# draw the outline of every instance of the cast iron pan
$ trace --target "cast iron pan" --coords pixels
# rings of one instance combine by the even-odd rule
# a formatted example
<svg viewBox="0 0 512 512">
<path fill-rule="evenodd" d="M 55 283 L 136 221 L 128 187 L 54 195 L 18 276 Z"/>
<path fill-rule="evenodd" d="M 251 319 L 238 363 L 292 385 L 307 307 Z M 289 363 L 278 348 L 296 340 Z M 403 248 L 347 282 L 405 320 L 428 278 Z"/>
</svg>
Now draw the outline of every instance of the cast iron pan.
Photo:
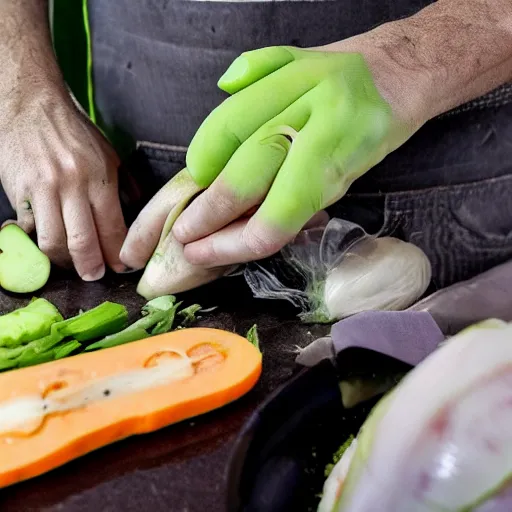
<svg viewBox="0 0 512 512">
<path fill-rule="evenodd" d="M 238 435 L 230 460 L 227 477 L 228 487 L 226 510 L 230 512 L 288 512 L 315 511 L 325 478 L 325 468 L 332 460 L 333 454 L 351 434 L 355 435 L 379 397 L 348 410 L 343 407 L 339 387 L 340 376 L 350 375 L 378 375 L 384 372 L 393 374 L 408 371 L 411 367 L 402 362 L 372 351 L 357 348 L 346 350 L 339 354 L 336 363 L 326 360 L 311 368 L 300 368 L 293 377 L 265 401 L 250 417 Z"/>
</svg>

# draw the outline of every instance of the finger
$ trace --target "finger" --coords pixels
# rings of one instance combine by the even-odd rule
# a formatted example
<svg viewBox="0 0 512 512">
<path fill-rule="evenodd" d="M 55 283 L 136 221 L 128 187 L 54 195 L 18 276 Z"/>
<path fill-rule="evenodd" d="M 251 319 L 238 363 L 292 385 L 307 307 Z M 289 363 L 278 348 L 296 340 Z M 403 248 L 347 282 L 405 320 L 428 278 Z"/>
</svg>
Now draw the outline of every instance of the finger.
<svg viewBox="0 0 512 512">
<path fill-rule="evenodd" d="M 218 230 L 236 220 L 251 208 L 261 203 L 266 195 L 275 177 L 286 158 L 288 151 L 292 145 L 291 141 L 307 122 L 310 114 L 309 104 L 300 100 L 294 104 L 261 128 L 239 147 L 220 175 L 206 191 L 188 206 L 174 224 L 173 233 L 179 242 L 186 244 L 204 237 Z"/>
<path fill-rule="evenodd" d="M 31 202 L 27 199 L 23 199 L 17 207 L 16 210 L 17 215 L 16 224 L 27 233 L 31 233 L 35 228 L 35 223 L 34 214 Z"/>
<path fill-rule="evenodd" d="M 94 220 L 102 253 L 106 264 L 116 272 L 123 272 L 127 270 L 126 266 L 120 260 L 120 251 L 127 233 L 127 229 L 121 207 L 117 187 L 117 183 L 112 183 L 96 192 L 92 191 L 90 202 Z"/>
<path fill-rule="evenodd" d="M 346 129 L 335 120 L 331 123 L 326 112 L 317 111 L 308 121 L 304 129 L 299 132 L 289 152 L 264 201 L 255 215 L 262 223 L 272 229 L 287 233 L 297 233 L 308 220 L 317 212 L 331 205 L 344 195 L 353 181 L 367 170 L 369 161 L 372 157 L 367 147 L 365 134 Z"/>
<path fill-rule="evenodd" d="M 186 170 L 183 170 L 164 186 L 145 206 L 129 229 L 120 253 L 120 259 L 124 264 L 133 269 L 140 269 L 144 267 L 157 246 L 167 219 L 174 210 L 177 216 L 189 200 L 200 191 Z"/>
<path fill-rule="evenodd" d="M 37 239 L 40 250 L 46 254 L 54 264 L 64 267 L 70 266 L 71 260 L 67 245 L 66 233 L 62 217 L 61 204 L 58 194 L 47 192 L 48 193 L 34 192 L 33 207 L 36 225 Z"/>
<path fill-rule="evenodd" d="M 75 193 L 66 195 L 61 198 L 63 219 L 67 237 L 67 246 L 74 265 L 78 273 L 84 281 L 94 281 L 102 278 L 105 272 L 105 267 L 88 196 L 87 194 L 77 190 Z"/>
<path fill-rule="evenodd" d="M 277 116 L 320 82 L 325 74 L 333 67 L 333 61 L 316 59 L 313 64 L 317 70 L 312 73 L 299 61 L 294 61 L 229 98 L 212 112 L 199 128 L 190 144 L 187 154 L 187 167 L 197 184 L 205 188 L 210 185 L 226 165 L 239 146 L 244 142 L 264 124 Z"/>
<path fill-rule="evenodd" d="M 273 72 L 277 70 L 294 60 L 294 56 L 286 47 L 274 46 L 246 52 L 236 58 L 218 81 L 219 88 L 228 93 L 233 94 L 250 85 Z"/>
<path fill-rule="evenodd" d="M 271 229 L 253 216 L 250 220 L 241 219 L 221 230 L 201 240 L 188 244 L 184 248 L 185 258 L 192 264 L 207 267 L 212 267 L 243 263 L 258 260 L 272 255 L 276 253 L 293 238 L 293 234 L 279 232 Z"/>
<path fill-rule="evenodd" d="M 201 240 L 184 246 L 184 255 L 189 262 L 196 265 L 211 267 L 243 263 L 260 259 L 273 255 L 279 251 L 295 237 L 295 233 L 285 233 L 270 229 L 252 216 L 252 219 L 243 218 L 223 229 Z M 329 218 L 325 210 L 315 214 L 302 228 L 307 229 L 327 224 Z"/>
<path fill-rule="evenodd" d="M 328 214 L 325 210 L 322 210 L 313 215 L 313 217 L 303 226 L 303 230 L 315 228 L 320 227 L 325 227 L 329 222 L 330 218 Z"/>
</svg>

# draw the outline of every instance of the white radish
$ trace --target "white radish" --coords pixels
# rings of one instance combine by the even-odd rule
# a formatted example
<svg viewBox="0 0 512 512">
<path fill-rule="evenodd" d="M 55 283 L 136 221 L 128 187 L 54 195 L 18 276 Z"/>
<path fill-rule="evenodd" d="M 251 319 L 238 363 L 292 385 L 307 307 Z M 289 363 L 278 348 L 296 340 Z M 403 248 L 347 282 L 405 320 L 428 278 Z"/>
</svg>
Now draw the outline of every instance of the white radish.
<svg viewBox="0 0 512 512">
<path fill-rule="evenodd" d="M 143 275 L 138 283 L 137 292 L 146 299 L 150 300 L 160 296 L 179 293 L 193 289 L 210 282 L 224 275 L 232 267 L 206 268 L 190 264 L 185 258 L 182 244 L 175 239 L 172 232 L 172 228 L 176 220 L 194 196 L 200 192 L 201 188 L 195 183 L 187 169 L 184 169 L 173 178 L 160 190 L 159 195 L 166 195 L 165 200 L 171 207 L 164 226 L 157 246 L 145 269 Z"/>
</svg>

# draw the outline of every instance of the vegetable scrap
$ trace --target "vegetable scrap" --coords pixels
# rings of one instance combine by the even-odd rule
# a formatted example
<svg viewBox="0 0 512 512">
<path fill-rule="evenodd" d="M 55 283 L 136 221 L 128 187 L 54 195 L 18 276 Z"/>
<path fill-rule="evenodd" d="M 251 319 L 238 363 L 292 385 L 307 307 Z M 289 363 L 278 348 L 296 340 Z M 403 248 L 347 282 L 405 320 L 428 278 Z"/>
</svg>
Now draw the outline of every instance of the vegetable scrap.
<svg viewBox="0 0 512 512">
<path fill-rule="evenodd" d="M 151 300 L 141 309 L 141 318 L 128 325 L 128 312 L 124 305 L 107 301 L 100 304 L 94 308 L 65 320 L 56 307 L 45 299 L 40 298 L 34 299 L 26 306 L 4 315 L 0 316 L 0 371 L 31 366 L 59 359 L 85 351 L 92 351 L 117 346 L 168 332 L 175 328 L 181 328 L 191 325 L 196 319 L 196 314 L 201 308 L 197 303 L 178 312 L 181 302 L 176 302 L 175 296 L 168 295 Z M 180 320 L 176 321 L 177 314 Z"/>
<path fill-rule="evenodd" d="M 254 324 L 249 330 L 246 335 L 246 337 L 250 343 L 254 345 L 258 350 L 260 350 L 260 346 L 259 337 L 257 330 L 257 324 Z"/>
<path fill-rule="evenodd" d="M 0 487 L 5 487 L 47 472 L 67 462 L 106 445 L 133 435 L 150 432 L 222 407 L 236 400 L 251 390 L 262 373 L 262 354 L 242 336 L 222 330 L 192 327 L 154 336 L 131 343 L 92 352 L 85 352 L 71 358 L 0 374 Z M 158 325 L 157 314 L 148 307 L 146 316 L 155 315 L 152 325 Z M 140 327 L 134 329 L 149 332 Z"/>
<path fill-rule="evenodd" d="M 333 456 L 333 462 L 328 464 L 325 469 L 324 474 L 326 478 L 330 475 L 335 465 L 339 462 L 346 451 L 351 444 L 354 439 L 354 435 L 350 435 L 348 439 L 340 446 Z"/>
<path fill-rule="evenodd" d="M 0 229 L 0 286 L 5 290 L 16 293 L 32 293 L 42 288 L 47 282 L 49 278 L 51 270 L 51 264 L 49 258 L 41 251 L 28 234 L 15 224 L 9 224 Z"/>
</svg>

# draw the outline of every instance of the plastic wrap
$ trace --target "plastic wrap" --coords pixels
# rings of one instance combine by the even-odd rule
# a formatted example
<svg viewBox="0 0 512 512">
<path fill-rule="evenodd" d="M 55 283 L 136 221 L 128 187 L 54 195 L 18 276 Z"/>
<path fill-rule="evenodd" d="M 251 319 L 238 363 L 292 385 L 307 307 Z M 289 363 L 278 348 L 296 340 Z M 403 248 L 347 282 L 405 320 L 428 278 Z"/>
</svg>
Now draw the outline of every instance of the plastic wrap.
<svg viewBox="0 0 512 512">
<path fill-rule="evenodd" d="M 430 262 L 422 250 L 414 245 L 392 237 L 381 237 L 370 235 L 358 225 L 341 219 L 331 219 L 327 225 L 304 230 L 273 259 L 265 263 L 251 263 L 245 267 L 244 276 L 255 297 L 259 298 L 287 300 L 301 310 L 300 317 L 306 323 L 328 323 L 363 311 L 374 310 L 403 310 L 421 297 L 428 287 L 431 276 Z"/>
</svg>

